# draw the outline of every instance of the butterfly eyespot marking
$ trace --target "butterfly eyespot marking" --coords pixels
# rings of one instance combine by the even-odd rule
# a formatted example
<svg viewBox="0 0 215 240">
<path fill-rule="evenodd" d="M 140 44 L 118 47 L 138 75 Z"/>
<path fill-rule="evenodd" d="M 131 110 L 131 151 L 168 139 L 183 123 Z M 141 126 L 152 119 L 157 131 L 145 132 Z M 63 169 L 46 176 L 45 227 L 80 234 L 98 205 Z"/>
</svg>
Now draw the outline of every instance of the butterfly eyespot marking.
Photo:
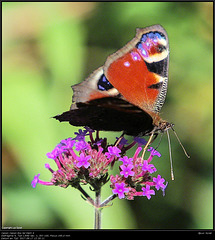
<svg viewBox="0 0 215 240">
<path fill-rule="evenodd" d="M 98 81 L 97 86 L 98 90 L 102 91 L 106 91 L 113 88 L 113 86 L 108 80 L 103 73 Z"/>
<path fill-rule="evenodd" d="M 162 45 L 158 45 L 157 48 L 157 52 L 160 53 L 162 53 L 165 49 L 166 51 L 166 47 Z"/>
<path fill-rule="evenodd" d="M 155 89 L 160 89 L 162 87 L 163 83 L 164 82 L 158 82 L 158 83 L 150 85 L 149 87 L 148 85 L 148 88 Z"/>
<path fill-rule="evenodd" d="M 156 31 L 151 31 L 151 32 L 143 34 L 140 40 L 140 41 L 145 43 L 148 39 L 150 39 L 155 42 L 157 42 L 157 41 L 162 39 L 162 38 L 166 40 L 166 38 L 164 34 L 160 32 Z"/>
</svg>

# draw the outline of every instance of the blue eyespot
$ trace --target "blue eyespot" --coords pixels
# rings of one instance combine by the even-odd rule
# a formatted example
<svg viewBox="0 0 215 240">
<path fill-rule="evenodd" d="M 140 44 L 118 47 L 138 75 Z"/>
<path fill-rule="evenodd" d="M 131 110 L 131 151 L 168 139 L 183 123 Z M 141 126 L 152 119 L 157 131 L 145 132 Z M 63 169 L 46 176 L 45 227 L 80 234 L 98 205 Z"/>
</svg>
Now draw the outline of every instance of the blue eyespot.
<svg viewBox="0 0 215 240">
<path fill-rule="evenodd" d="M 166 39 L 165 35 L 163 33 L 159 32 L 154 32 L 156 37 L 159 39 L 163 38 Z"/>
<path fill-rule="evenodd" d="M 136 48 L 140 50 L 141 55 L 144 57 L 148 57 L 148 53 L 147 49 L 149 49 L 150 45 L 150 43 L 149 42 L 143 43 L 139 42 L 136 44 Z"/>
<path fill-rule="evenodd" d="M 147 38 L 146 34 L 143 34 L 141 38 L 141 42 L 145 42 L 147 39 Z"/>
<path fill-rule="evenodd" d="M 106 91 L 112 88 L 113 88 L 112 84 L 108 81 L 104 74 L 102 74 L 97 84 L 98 89 L 101 91 Z"/>
<path fill-rule="evenodd" d="M 142 35 L 141 39 L 140 41 L 144 43 L 148 40 L 146 39 L 151 39 L 152 41 L 157 42 L 157 39 L 161 39 L 162 38 L 166 39 L 165 35 L 164 34 L 160 32 L 154 31 L 155 32 L 150 32 Z"/>
<path fill-rule="evenodd" d="M 149 32 L 148 34 L 147 32 L 147 37 L 151 39 L 154 39 L 155 37 L 155 36 L 154 32 Z"/>
<path fill-rule="evenodd" d="M 143 47 L 141 42 L 138 42 L 136 45 L 137 50 L 138 49 L 142 49 Z"/>
</svg>

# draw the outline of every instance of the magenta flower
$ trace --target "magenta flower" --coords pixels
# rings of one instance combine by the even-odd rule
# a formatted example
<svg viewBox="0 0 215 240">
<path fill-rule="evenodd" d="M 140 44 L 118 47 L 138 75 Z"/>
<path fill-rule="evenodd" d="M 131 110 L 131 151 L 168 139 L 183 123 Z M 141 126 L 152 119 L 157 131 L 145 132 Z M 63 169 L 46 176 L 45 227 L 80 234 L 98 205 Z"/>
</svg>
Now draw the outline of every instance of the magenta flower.
<svg viewBox="0 0 215 240">
<path fill-rule="evenodd" d="M 154 190 L 150 190 L 150 185 L 146 185 L 146 187 L 142 187 L 142 192 L 143 190 L 142 195 L 147 197 L 149 200 L 151 197 L 151 195 L 155 195 L 155 191 Z"/>
<path fill-rule="evenodd" d="M 76 142 L 76 141 L 70 138 L 66 139 L 61 141 L 62 147 L 60 148 L 67 149 L 72 148 Z"/>
<path fill-rule="evenodd" d="M 31 184 L 34 189 L 39 181 L 39 178 L 40 174 L 36 174 L 38 175 L 35 175 L 33 181 L 32 180 Z"/>
<path fill-rule="evenodd" d="M 44 185 L 53 185 L 53 183 L 51 182 L 46 182 L 39 179 L 40 174 L 36 174 L 38 175 L 35 175 L 33 181 L 31 183 L 32 187 L 35 188 L 36 188 L 37 183 Z"/>
<path fill-rule="evenodd" d="M 91 158 L 91 156 L 85 156 L 83 152 L 82 154 L 81 152 L 80 157 L 77 157 L 77 161 L 78 161 L 76 165 L 78 168 L 82 167 L 82 166 L 86 168 L 88 168 L 90 165 L 90 163 L 88 162 Z"/>
<path fill-rule="evenodd" d="M 84 130 L 84 131 L 80 129 L 79 128 L 78 132 L 73 133 L 77 135 L 74 139 L 75 139 L 79 141 L 83 140 L 84 142 L 85 138 L 86 134 L 87 136 L 88 129 Z"/>
<path fill-rule="evenodd" d="M 162 179 L 160 175 L 158 175 L 157 178 L 153 177 L 153 182 L 156 184 L 155 187 L 158 191 L 160 188 L 165 189 L 166 187 L 166 185 L 162 184 L 166 181 L 165 180 L 163 177 Z"/>
<path fill-rule="evenodd" d="M 121 151 L 118 147 L 114 146 L 109 146 L 108 148 L 108 152 L 104 154 L 108 157 L 106 158 L 110 159 L 112 157 L 120 157 L 120 154 L 118 154 L 122 152 Z"/>
<path fill-rule="evenodd" d="M 45 169 L 46 167 L 52 174 L 54 171 L 50 166 L 47 162 L 45 165 Z"/>
<path fill-rule="evenodd" d="M 125 165 L 121 165 L 120 168 L 123 170 L 119 173 L 122 175 L 126 178 L 129 176 L 134 176 L 135 172 L 130 170 L 134 167 L 132 166 L 134 165 L 130 164 L 126 166 Z"/>
<path fill-rule="evenodd" d="M 125 183 L 123 182 L 121 183 L 116 183 L 115 185 L 115 189 L 112 190 L 113 194 L 118 194 L 119 199 L 125 198 L 124 192 L 125 193 L 129 192 L 129 189 L 127 188 L 125 188 Z"/>
<path fill-rule="evenodd" d="M 142 170 L 147 171 L 151 174 L 152 173 L 156 171 L 158 170 L 153 166 L 155 165 L 152 164 L 148 164 L 148 161 L 146 160 L 144 160 L 142 168 Z"/>
<path fill-rule="evenodd" d="M 128 139 L 127 141 L 124 137 L 120 140 L 119 145 L 126 145 L 128 143 Z M 116 137 L 117 140 L 120 138 Z"/>
<path fill-rule="evenodd" d="M 147 141 L 143 138 L 138 137 L 134 137 L 134 141 L 138 143 L 138 146 L 146 145 Z"/>
<path fill-rule="evenodd" d="M 163 193 L 163 196 L 165 196 L 165 191 L 167 187 L 168 183 L 167 181 L 165 187 L 161 189 Z"/>
<path fill-rule="evenodd" d="M 79 151 L 84 150 L 88 148 L 89 148 L 89 144 L 86 142 L 82 140 L 80 141 L 79 141 L 75 143 L 75 148 L 76 146 L 75 150 Z"/>
<path fill-rule="evenodd" d="M 134 163 L 133 162 L 133 158 L 128 158 L 127 156 L 123 156 L 125 157 L 119 158 L 120 159 L 118 160 L 123 162 L 123 165 L 126 165 Z"/>
<path fill-rule="evenodd" d="M 53 151 L 46 154 L 47 157 L 53 159 L 57 158 L 58 154 L 59 156 L 59 150 L 57 146 Z"/>
<path fill-rule="evenodd" d="M 152 156 L 156 156 L 161 157 L 161 154 L 152 147 L 151 147 L 148 149 L 149 153 L 150 151 Z"/>
</svg>

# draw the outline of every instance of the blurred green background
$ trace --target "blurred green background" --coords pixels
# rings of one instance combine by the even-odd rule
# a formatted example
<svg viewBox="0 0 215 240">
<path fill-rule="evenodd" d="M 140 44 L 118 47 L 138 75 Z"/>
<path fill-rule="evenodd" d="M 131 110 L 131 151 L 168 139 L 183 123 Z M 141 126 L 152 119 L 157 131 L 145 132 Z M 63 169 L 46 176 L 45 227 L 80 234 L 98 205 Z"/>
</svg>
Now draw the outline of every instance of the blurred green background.
<svg viewBox="0 0 215 240">
<path fill-rule="evenodd" d="M 161 111 L 161 117 L 175 124 L 175 129 L 191 157 L 187 159 L 173 134 L 171 138 L 175 180 L 171 182 L 168 143 L 165 135 L 159 148 L 163 156 L 153 162 L 162 176 L 169 182 L 165 197 L 159 192 L 149 200 L 144 197 L 130 201 L 115 199 L 112 207 L 103 209 L 102 229 L 213 229 L 213 141 L 212 99 L 213 93 L 213 4 L 209 2 L 157 2 L 141 3 L 125 2 L 47 3 L 43 2 L 31 3 L 27 2 L 17 3 L 3 2 L 2 6 L 3 58 L 2 107 L 2 137 L 3 175 L 2 179 L 3 215 L 3 226 L 13 226 L 25 229 L 60 229 L 93 228 L 94 211 L 92 207 L 84 202 L 77 190 L 70 188 L 49 187 L 39 185 L 34 190 L 30 184 L 34 175 L 41 172 L 41 179 L 49 181 L 52 175 L 43 167 L 48 162 L 55 167 L 51 160 L 46 158 L 46 153 L 51 151 L 62 139 L 73 137 L 77 129 L 66 123 L 60 123 L 50 117 L 69 109 L 71 103 L 72 93 L 71 85 L 81 82 L 94 70 L 103 64 L 107 56 L 120 48 L 134 37 L 136 27 L 144 27 L 160 23 L 168 32 L 170 48 L 169 84 L 166 102 Z M 111 143 L 121 133 L 103 133 Z M 103 199 L 109 196 L 111 192 L 107 183 L 102 195 Z"/>
</svg>

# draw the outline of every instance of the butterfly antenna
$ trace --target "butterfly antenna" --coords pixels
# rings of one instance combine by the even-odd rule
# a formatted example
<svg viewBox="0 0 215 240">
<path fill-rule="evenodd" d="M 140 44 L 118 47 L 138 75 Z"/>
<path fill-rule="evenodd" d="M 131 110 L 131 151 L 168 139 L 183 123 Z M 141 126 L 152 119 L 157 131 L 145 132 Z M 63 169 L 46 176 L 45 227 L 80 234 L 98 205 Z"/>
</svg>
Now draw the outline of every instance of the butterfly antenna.
<svg viewBox="0 0 215 240">
<path fill-rule="evenodd" d="M 167 129 L 166 133 L 167 132 L 168 141 L 169 149 L 170 162 L 171 174 L 171 179 L 174 180 L 173 164 L 172 158 L 171 147 L 169 132 Z"/>
<path fill-rule="evenodd" d="M 190 158 L 190 156 L 186 151 L 180 140 L 172 126 L 171 127 L 171 128 L 173 131 L 177 139 L 185 154 L 187 158 Z"/>
</svg>

